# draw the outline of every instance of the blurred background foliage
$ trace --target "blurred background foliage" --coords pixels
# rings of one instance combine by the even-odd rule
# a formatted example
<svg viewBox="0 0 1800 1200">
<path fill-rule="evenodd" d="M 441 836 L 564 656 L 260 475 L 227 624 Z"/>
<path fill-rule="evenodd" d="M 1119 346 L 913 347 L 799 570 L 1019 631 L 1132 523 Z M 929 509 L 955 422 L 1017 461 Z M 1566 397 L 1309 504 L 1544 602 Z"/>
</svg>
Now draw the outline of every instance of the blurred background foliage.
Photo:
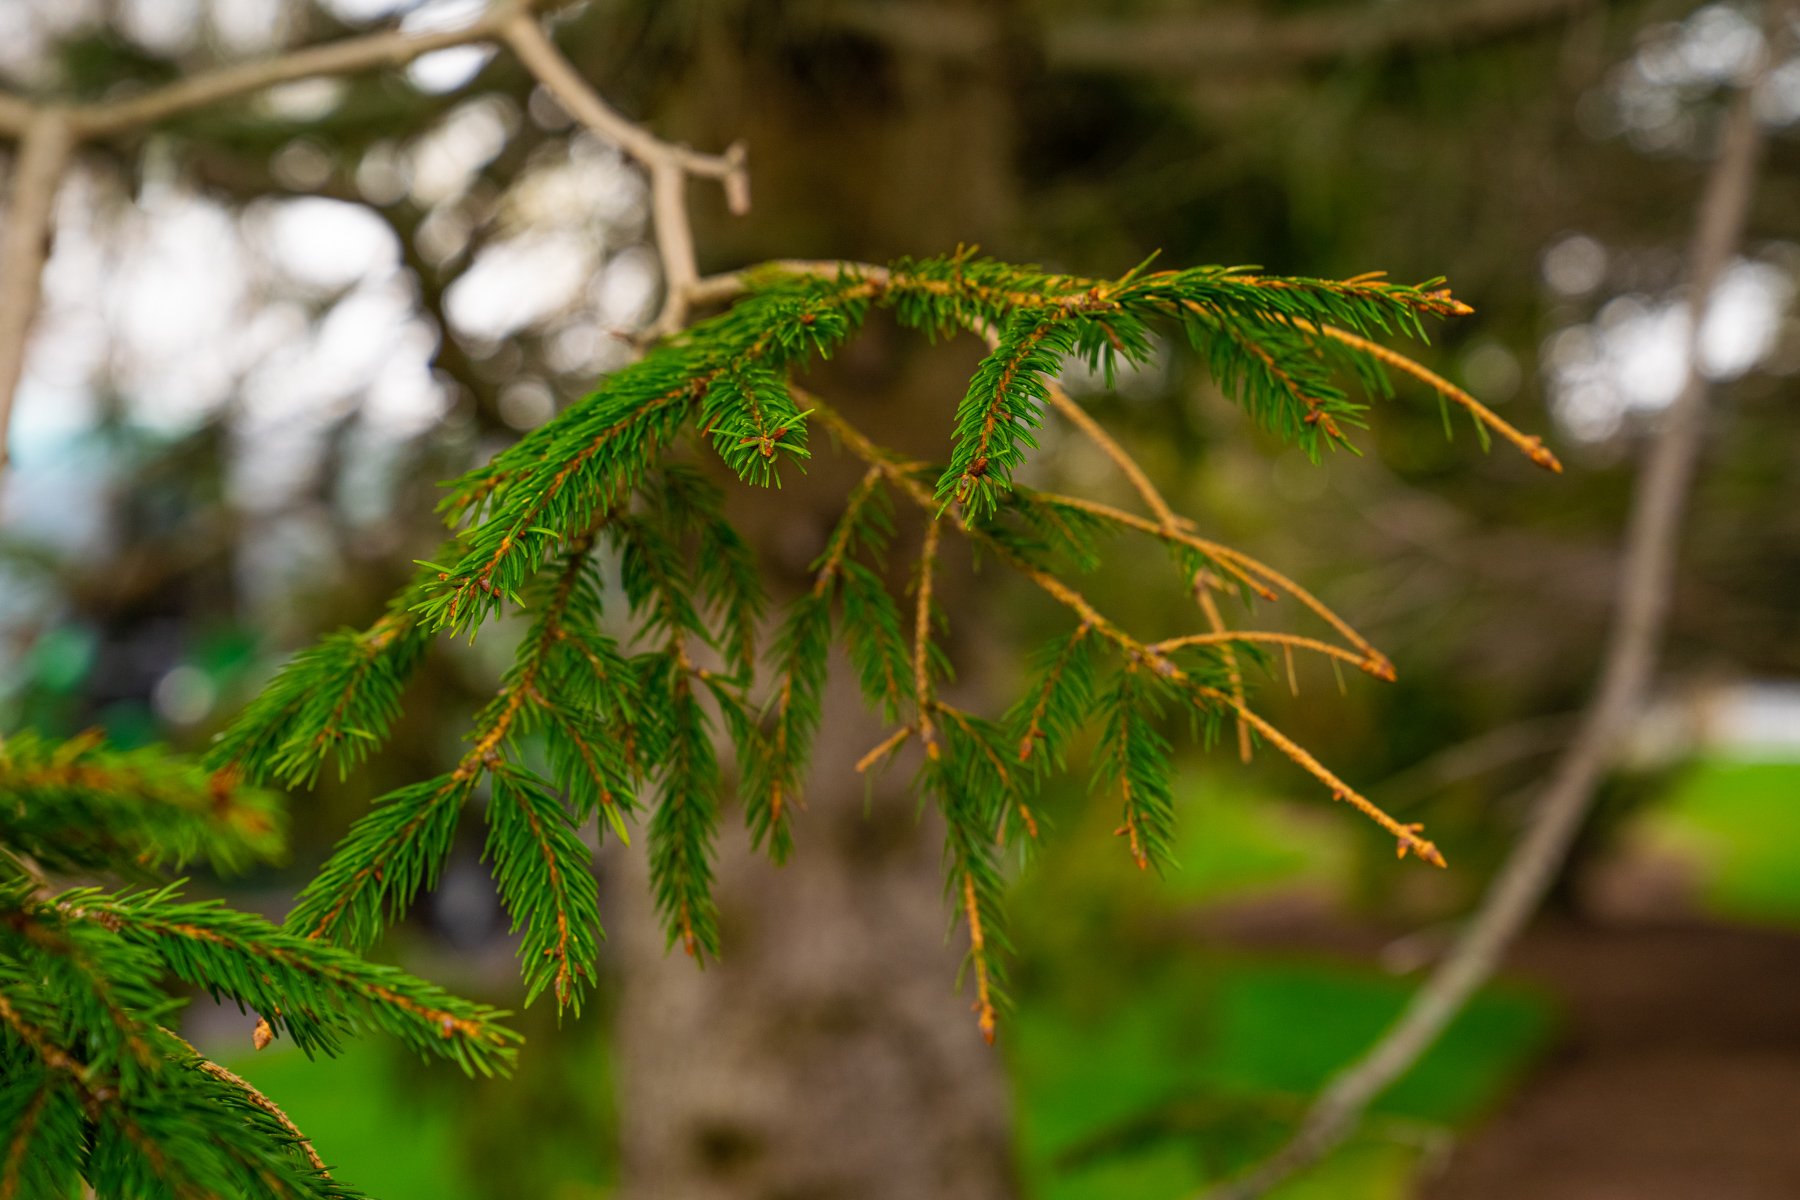
<svg viewBox="0 0 1800 1200">
<path fill-rule="evenodd" d="M 1004 1034 L 1021 1190 L 1045 1198 L 1172 1196 L 1273 1146 L 1309 1092 L 1379 1031 L 1511 842 L 1537 772 L 1566 736 L 1592 680 L 1634 452 L 1680 379 L 1681 260 L 1722 88 L 1758 50 L 1753 7 L 1646 0 L 1471 0 L 1466 9 L 1395 0 L 812 2 L 593 0 L 568 6 L 557 36 L 581 70 L 628 114 L 708 149 L 747 139 L 758 205 L 742 222 L 697 195 L 702 267 L 725 270 L 762 257 L 931 254 L 977 239 L 988 253 L 1071 272 L 1113 275 L 1158 248 L 1169 265 L 1227 261 L 1315 275 L 1446 276 L 1479 313 L 1447 326 L 1423 358 L 1529 431 L 1546 431 L 1570 470 L 1556 480 L 1444 430 L 1435 401 L 1408 387 L 1374 411 L 1362 454 L 1310 464 L 1257 433 L 1178 347 L 1111 393 L 1072 381 L 1186 514 L 1315 589 L 1396 660 L 1401 680 L 1387 687 L 1302 662 L 1294 695 L 1278 662 L 1261 689 L 1272 718 L 1402 819 L 1427 821 L 1455 870 L 1395 870 L 1389 847 L 1276 761 L 1238 767 L 1227 748 L 1184 769 L 1179 872 L 1141 876 L 1076 778 L 1048 797 L 1053 836 L 1015 889 L 1020 1007 Z M 507 59 L 473 48 L 429 56 L 405 71 L 299 84 L 87 153 L 65 193 L 0 525 L 0 702 L 5 726 L 201 747 L 290 651 L 322 631 L 367 620 L 435 542 L 434 484 L 538 424 L 624 360 L 658 293 L 641 177 L 582 132 Z M 1603 1176 L 1653 1198 L 1704 1152 L 1672 1138 L 1633 1165 L 1617 1147 L 1645 1132 L 1581 1071 L 1690 1040 L 1733 988 L 1765 988 L 1800 964 L 1799 407 L 1800 59 L 1778 68 L 1763 115 L 1772 139 L 1746 252 L 1729 274 L 1703 342 L 1719 399 L 1687 540 L 1663 685 L 1514 980 L 1487 992 L 1346 1150 L 1284 1197 L 1554 1195 L 1531 1170 L 1584 1171 L 1530 1140 L 1533 1098 L 1544 1095 Z M 606 1002 L 575 1024 L 534 1008 L 518 1080 L 467 1082 L 367 1045 L 331 1064 L 248 1050 L 248 1017 L 194 1009 L 189 1036 L 282 1102 L 350 1182 L 383 1197 L 601 1196 L 618 1186 L 618 1106 Z M 16 0 L 0 7 L 0 74 L 17 92 L 94 96 L 394 20 L 415 29 L 468 16 L 460 0 Z M 290 868 L 203 886 L 275 915 L 370 797 L 438 769 L 507 657 L 486 640 L 433 655 L 391 747 L 359 774 L 296 798 Z M 515 973 L 476 845 L 467 846 L 435 895 L 381 952 L 452 988 L 504 1001 Z M 1009 695 L 1058 615 L 982 576 L 973 595 L 989 615 L 965 673 L 983 693 Z M 1776 1196 L 1800 1190 L 1800 1156 L 1754 1139 L 1772 1109 L 1707 1091 L 1694 1064 L 1633 1086 L 1716 1113 Z M 1737 1009 L 1693 1054 L 1763 1054 L 1777 1074 L 1760 1098 L 1800 1098 L 1800 1049 Z M 1088 593 L 1133 626 L 1184 628 L 1188 602 L 1138 585 L 1133 560 L 1114 558 Z M 1125 495 L 1087 444 L 1050 433 L 1035 472 L 1092 493 Z M 797 572 L 814 551 L 809 529 L 751 513 L 772 572 Z M 854 380 L 889 379 L 907 352 L 877 326 L 835 368 Z M 1610 1004 L 1651 1013 L 1639 1044 L 1595 1034 Z M 1582 977 L 1619 954 L 1614 990 Z M 965 1020 L 944 979 L 943 1021 Z"/>
</svg>

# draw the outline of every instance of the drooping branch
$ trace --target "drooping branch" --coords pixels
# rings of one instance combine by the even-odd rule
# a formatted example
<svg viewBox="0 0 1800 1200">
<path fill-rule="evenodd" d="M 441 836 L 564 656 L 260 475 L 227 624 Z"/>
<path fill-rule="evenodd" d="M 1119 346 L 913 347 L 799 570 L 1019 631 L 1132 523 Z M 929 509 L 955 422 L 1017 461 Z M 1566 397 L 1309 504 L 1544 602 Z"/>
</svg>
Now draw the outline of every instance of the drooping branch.
<svg viewBox="0 0 1800 1200">
<path fill-rule="evenodd" d="M 1198 702 L 1215 706 L 1249 725 L 1297 765 L 1324 784 L 1335 798 L 1350 804 L 1396 838 L 1403 858 L 1408 852 L 1437 867 L 1446 865 L 1441 852 L 1420 834 L 1419 827 L 1399 823 L 1343 781 L 1279 729 L 1247 707 L 1238 697 L 1195 679 L 1168 657 L 1163 648 L 1174 643 L 1151 644 L 1138 640 L 1096 609 L 1084 596 L 1056 576 L 1032 564 L 955 510 L 943 510 L 916 474 L 857 429 L 822 398 L 807 393 L 806 400 L 819 419 L 834 431 L 851 453 L 882 473 L 932 520 L 932 542 L 935 549 L 935 531 L 945 522 L 995 556 L 1077 616 L 1082 626 L 1115 645 L 1131 663 L 1141 664 L 1157 678 L 1185 689 Z M 1392 678 L 1392 667 L 1365 641 L 1357 637 L 1358 648 L 1371 657 L 1357 663 L 1376 677 Z M 893 747 L 885 742 L 864 761 L 875 761 Z M 1143 520 L 1152 531 L 1158 528 Z"/>
<path fill-rule="evenodd" d="M 1709 304 L 1745 227 L 1763 138 L 1755 104 L 1792 6 L 1791 0 L 1772 0 L 1765 13 L 1768 34 L 1758 68 L 1734 99 L 1723 127 L 1720 149 L 1701 198 L 1690 256 L 1689 324 L 1684 385 L 1653 442 L 1635 488 L 1615 595 L 1616 617 L 1606 642 L 1599 685 L 1574 737 L 1550 773 L 1530 826 L 1500 872 L 1466 930 L 1380 1041 L 1328 1083 L 1287 1145 L 1231 1183 L 1208 1194 L 1212 1200 L 1253 1200 L 1320 1159 L 1354 1131 L 1369 1105 L 1418 1061 L 1499 965 L 1502 954 L 1529 921 L 1562 864 L 1591 806 L 1595 792 L 1654 677 L 1675 575 L 1680 530 L 1705 431 L 1708 384 L 1701 367 L 1700 333 Z"/>
</svg>

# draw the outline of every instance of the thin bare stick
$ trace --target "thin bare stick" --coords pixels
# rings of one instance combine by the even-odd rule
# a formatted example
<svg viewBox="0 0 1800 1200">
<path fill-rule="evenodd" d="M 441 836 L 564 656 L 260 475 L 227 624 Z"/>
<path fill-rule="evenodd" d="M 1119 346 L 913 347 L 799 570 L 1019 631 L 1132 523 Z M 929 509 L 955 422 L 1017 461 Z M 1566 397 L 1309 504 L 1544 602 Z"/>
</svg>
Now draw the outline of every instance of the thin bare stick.
<svg viewBox="0 0 1800 1200">
<path fill-rule="evenodd" d="M 880 743 L 866 753 L 855 765 L 855 771 L 860 774 L 865 773 L 890 754 L 894 752 L 915 732 L 913 726 L 905 725 L 896 729 Z"/>
<path fill-rule="evenodd" d="M 1410 852 L 1423 860 L 1441 868 L 1446 866 L 1445 859 L 1433 843 L 1419 836 L 1422 826 L 1401 823 L 1356 791 L 1322 764 L 1309 752 L 1264 718 L 1240 703 L 1228 693 L 1205 685 L 1189 684 L 1194 695 L 1229 706 L 1290 759 L 1329 788 L 1334 798 L 1349 803 L 1397 839 L 1399 857 L 1404 857 Z"/>
<path fill-rule="evenodd" d="M 1736 95 L 1723 125 L 1721 146 L 1701 199 L 1690 257 L 1690 319 L 1685 382 L 1654 441 L 1636 485 L 1615 595 L 1616 616 L 1605 649 L 1600 682 L 1571 743 L 1553 768 L 1528 829 L 1502 869 L 1461 937 L 1380 1041 L 1328 1083 L 1287 1145 L 1234 1181 L 1210 1193 L 1214 1200 L 1252 1200 L 1318 1160 L 1356 1129 L 1370 1103 L 1416 1063 L 1496 969 L 1502 954 L 1530 919 L 1565 858 L 1620 739 L 1646 695 L 1656 669 L 1676 567 L 1679 533 L 1704 433 L 1708 384 L 1700 369 L 1699 331 L 1719 280 L 1741 238 L 1751 201 L 1762 139 L 1754 99 L 1767 75 L 1792 0 L 1775 0 L 1767 6 L 1764 54 L 1752 78 Z"/>
<path fill-rule="evenodd" d="M 1183 530 L 1172 532 L 1153 522 L 1112 506 L 1080 497 L 1043 492 L 1044 499 L 1088 512 L 1103 519 L 1166 540 L 1185 545 L 1206 555 L 1226 570 L 1271 598 L 1270 585 L 1290 595 L 1318 616 L 1372 661 L 1384 664 L 1390 673 L 1393 669 L 1387 657 L 1331 609 L 1299 584 L 1261 561 L 1231 547 Z"/>
<path fill-rule="evenodd" d="M 1265 640 L 1269 635 L 1243 636 L 1230 632 L 1217 603 L 1211 593 L 1211 577 L 1207 571 L 1196 571 L 1192 581 L 1192 589 L 1198 604 L 1209 625 L 1211 635 L 1201 635 L 1218 646 L 1227 673 L 1228 689 L 1240 706 L 1246 702 L 1244 678 L 1238 657 L 1232 646 L 1233 641 Z M 1248 765 L 1253 759 L 1253 742 L 1248 723 L 1240 716 L 1235 723 L 1240 761 Z M 1339 648 L 1331 647 L 1328 653 L 1347 654 Z"/>
<path fill-rule="evenodd" d="M 1315 324 L 1296 317 L 1292 323 L 1297 327 L 1335 340 L 1359 350 L 1389 367 L 1411 375 L 1425 383 L 1445 398 L 1462 407 L 1484 426 L 1510 442 L 1535 464 L 1559 474 L 1563 471 L 1561 462 L 1539 437 L 1526 435 L 1499 416 L 1469 393 L 1403 354 L 1337 326 Z"/>
<path fill-rule="evenodd" d="M 67 110 L 50 107 L 34 111 L 25 128 L 10 193 L 5 233 L 0 234 L 0 473 L 7 464 L 6 436 L 17 388 L 22 376 L 29 337 L 41 295 L 43 269 L 49 255 L 55 199 L 75 144 Z"/>
<path fill-rule="evenodd" d="M 504 22 L 543 5 L 537 0 L 501 0 L 470 25 L 455 29 L 416 33 L 392 30 L 306 48 L 198 74 L 136 96 L 70 110 L 81 138 L 104 137 L 158 123 L 163 120 L 280 84 L 318 76 L 350 74 L 374 68 L 403 66 L 432 51 L 495 39 Z"/>
<path fill-rule="evenodd" d="M 1392 682 L 1391 667 L 1383 660 L 1374 660 L 1336 645 L 1306 636 L 1270 631 L 1246 630 L 1227 630 L 1171 638 L 1150 644 L 1149 648 L 1162 654 L 1185 646 L 1204 645 L 1228 646 L 1232 643 L 1268 643 L 1309 650 L 1350 664 L 1377 678 Z"/>
<path fill-rule="evenodd" d="M 744 146 L 737 142 L 724 155 L 707 155 L 662 140 L 620 115 L 583 79 L 529 12 L 514 12 L 500 21 L 498 30 L 508 47 L 559 103 L 599 137 L 619 147 L 648 171 L 651 185 L 651 208 L 656 242 L 664 274 L 664 303 L 649 332 L 652 337 L 672 334 L 684 324 L 692 290 L 699 279 L 693 237 L 686 202 L 686 183 L 689 175 L 721 180 L 731 212 L 740 216 L 749 210 L 749 188 Z"/>
</svg>

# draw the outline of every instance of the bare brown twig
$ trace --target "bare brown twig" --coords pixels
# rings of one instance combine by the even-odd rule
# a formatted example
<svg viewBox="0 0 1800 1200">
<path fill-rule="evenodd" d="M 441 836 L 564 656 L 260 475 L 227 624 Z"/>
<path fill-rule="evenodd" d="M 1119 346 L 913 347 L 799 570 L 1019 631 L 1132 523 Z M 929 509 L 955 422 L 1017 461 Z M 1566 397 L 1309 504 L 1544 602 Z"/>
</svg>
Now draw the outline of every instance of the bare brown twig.
<svg viewBox="0 0 1800 1200">
<path fill-rule="evenodd" d="M 542 28 L 537 13 L 555 0 L 498 0 L 478 19 L 460 28 L 428 32 L 384 31 L 207 71 L 134 96 L 87 105 L 40 104 L 0 93 L 0 134 L 18 136 L 21 149 L 0 257 L 0 471 L 5 467 L 5 433 L 40 292 L 42 270 L 47 254 L 54 196 L 73 150 L 83 141 L 109 138 L 291 81 L 403 65 L 436 50 L 495 40 L 507 46 L 532 76 L 590 130 L 634 159 L 650 176 L 655 240 L 665 275 L 665 303 L 648 333 L 663 337 L 682 326 L 698 276 L 685 196 L 688 176 L 716 179 L 723 185 L 731 212 L 741 214 L 750 208 L 745 148 L 739 142 L 720 155 L 708 155 L 662 140 L 617 113 L 581 78 Z"/>
<path fill-rule="evenodd" d="M 1762 138 L 1754 101 L 1775 53 L 1767 45 L 1756 72 L 1735 97 L 1723 129 L 1721 147 L 1701 198 L 1690 258 L 1690 320 L 1685 384 L 1651 447 L 1635 490 L 1615 595 L 1617 614 L 1605 648 L 1600 683 L 1572 741 L 1552 770 L 1528 830 L 1498 875 L 1466 930 L 1380 1041 L 1327 1085 L 1288 1144 L 1238 1179 L 1208 1194 L 1214 1200 L 1252 1200 L 1323 1157 L 1357 1128 L 1369 1104 L 1417 1062 L 1498 966 L 1501 955 L 1527 923 L 1564 860 L 1592 802 L 1596 788 L 1654 675 L 1674 578 L 1681 521 L 1696 468 L 1705 425 L 1707 382 L 1701 371 L 1698 338 L 1706 310 L 1746 223 Z M 1771 44 L 1791 8 L 1791 0 L 1772 0 L 1765 15 Z"/>
<path fill-rule="evenodd" d="M 7 428 L 29 341 L 29 335 L 40 299 L 43 269 L 49 253 L 55 199 L 75 143 L 68 110 L 53 107 L 34 111 L 24 127 L 11 188 L 8 216 L 0 250 L 0 472 L 8 460 L 3 431 Z"/>
</svg>

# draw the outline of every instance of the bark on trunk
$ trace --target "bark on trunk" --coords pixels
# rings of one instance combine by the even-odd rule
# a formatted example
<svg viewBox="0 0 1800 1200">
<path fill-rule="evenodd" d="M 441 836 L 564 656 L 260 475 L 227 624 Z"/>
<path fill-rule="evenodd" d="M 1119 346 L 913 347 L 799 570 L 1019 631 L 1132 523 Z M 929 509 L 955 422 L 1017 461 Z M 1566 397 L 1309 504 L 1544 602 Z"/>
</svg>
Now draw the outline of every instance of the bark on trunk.
<svg viewBox="0 0 1800 1200">
<path fill-rule="evenodd" d="M 819 782 L 796 821 L 796 854 L 781 868 L 750 850 L 741 828 L 729 831 L 719 865 L 722 955 L 702 971 L 680 951 L 669 954 L 650 908 L 641 855 L 632 855 L 613 925 L 624 969 L 619 1015 L 624 1166 L 628 1196 L 692 1200 L 990 1200 L 1013 1193 L 1008 1105 L 997 1051 L 981 1042 L 974 1019 L 951 990 L 961 952 L 960 932 L 947 941 L 940 861 L 941 829 L 904 791 L 904 770 L 875 785 L 866 801 L 852 764 L 883 733 L 864 713 L 853 682 L 840 672 L 829 689 L 815 777 Z"/>
<path fill-rule="evenodd" d="M 886 733 L 865 712 L 852 675 L 834 671 L 805 810 L 797 815 L 793 858 L 781 869 L 749 851 L 738 810 L 728 808 L 718 870 L 723 956 L 701 972 L 681 953 L 667 954 L 648 903 L 639 854 L 613 892 L 613 937 L 623 982 L 617 1019 L 626 1195 L 689 1200 L 1000 1200 L 1016 1194 L 1007 1089 L 999 1051 L 984 1044 L 955 982 L 966 939 L 943 895 L 941 823 L 910 795 L 911 761 L 903 759 L 867 793 L 853 763 Z M 708 146 L 743 137 L 750 146 L 757 210 L 747 222 L 702 224 L 702 255 L 713 268 L 793 254 L 867 258 L 943 252 L 966 240 L 1000 251 L 1012 215 L 1011 92 L 1001 63 L 980 70 L 858 59 L 854 46 L 778 44 L 750 10 L 721 4 L 707 16 L 658 112 L 659 128 Z M 932 350 L 878 322 L 815 384 L 873 432 L 923 457 L 944 457 L 951 411 L 980 353 L 974 344 Z M 798 567 L 818 552 L 835 513 L 807 506 L 795 488 L 767 495 L 733 493 L 733 509 L 767 565 Z M 834 461 L 821 435 L 805 489 L 842 495 L 861 470 Z M 938 592 L 955 613 L 957 583 L 952 569 Z"/>
</svg>

